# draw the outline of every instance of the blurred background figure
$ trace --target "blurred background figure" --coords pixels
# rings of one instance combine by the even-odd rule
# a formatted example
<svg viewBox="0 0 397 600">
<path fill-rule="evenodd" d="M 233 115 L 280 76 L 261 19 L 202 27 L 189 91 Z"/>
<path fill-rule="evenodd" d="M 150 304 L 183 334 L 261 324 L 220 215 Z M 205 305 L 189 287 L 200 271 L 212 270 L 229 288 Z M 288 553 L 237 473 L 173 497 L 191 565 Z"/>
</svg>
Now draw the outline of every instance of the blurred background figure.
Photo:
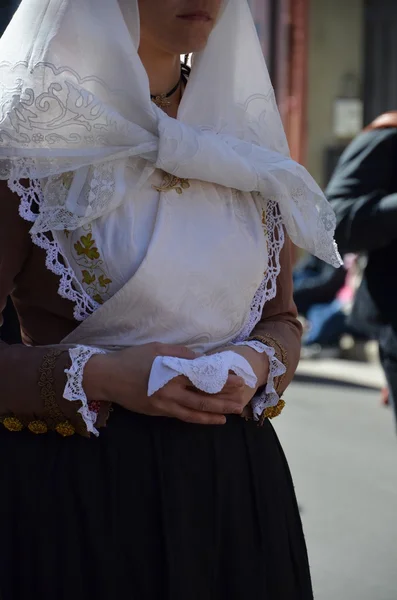
<svg viewBox="0 0 397 600">
<path fill-rule="evenodd" d="M 345 317 L 337 297 L 346 280 L 346 270 L 342 268 L 335 270 L 313 256 L 309 255 L 299 262 L 294 271 L 294 300 L 297 306 L 299 314 L 305 321 L 305 334 L 303 340 L 302 358 L 314 357 L 320 355 L 324 356 L 324 351 L 338 352 L 339 339 L 345 330 Z"/>
<path fill-rule="evenodd" d="M 302 358 L 338 358 L 340 354 L 340 344 L 342 337 L 346 334 L 354 335 L 360 342 L 363 336 L 352 330 L 349 325 L 349 316 L 351 312 L 356 291 L 361 279 L 361 266 L 356 254 L 347 254 L 344 258 L 344 266 L 337 270 L 330 268 L 313 256 L 309 256 L 301 260 L 296 267 L 294 273 L 294 299 L 301 317 L 304 318 L 305 332 L 303 339 Z"/>
<path fill-rule="evenodd" d="M 397 587 L 395 540 L 397 535 L 396 504 L 397 483 L 395 466 L 396 446 L 392 420 L 387 412 L 378 408 L 377 399 L 385 379 L 379 361 L 376 342 L 361 342 L 362 337 L 380 340 L 379 324 L 356 318 L 356 313 L 365 302 L 360 301 L 361 288 L 356 305 L 352 301 L 351 292 L 357 287 L 368 253 L 349 245 L 342 252 L 358 254 L 358 259 L 352 269 L 353 280 L 341 284 L 340 273 L 329 273 L 309 257 L 296 256 L 295 298 L 301 313 L 310 316 L 311 326 L 306 329 L 305 344 L 317 333 L 314 322 L 332 325 L 331 336 L 337 336 L 337 327 L 321 313 L 335 308 L 340 294 L 347 303 L 344 310 L 353 312 L 353 317 L 337 318 L 346 324 L 349 334 L 340 340 L 342 359 L 322 358 L 328 352 L 320 351 L 318 360 L 303 360 L 289 395 L 291 408 L 277 426 L 294 464 L 294 472 L 300 473 L 297 486 L 313 564 L 315 597 L 330 600 L 340 596 L 349 600 L 395 600 Z M 250 0 L 275 86 L 293 157 L 304 164 L 325 190 L 340 158 L 354 139 L 361 136 L 362 130 L 380 115 L 397 109 L 397 0 Z M 388 264 L 389 278 L 397 276 L 391 256 Z M 365 234 L 372 243 L 375 232 L 369 222 Z M 385 325 L 383 349 L 393 328 Z M 313 354 L 315 348 L 309 347 L 304 353 Z M 368 269 L 362 287 L 368 285 Z M 317 392 L 314 399 L 309 399 L 314 388 Z M 396 298 L 390 300 L 397 309 Z M 391 149 L 393 162 L 397 158 Z M 369 256 L 369 271 L 373 259 Z"/>
<path fill-rule="evenodd" d="M 346 277 L 346 270 L 343 268 L 337 269 L 331 268 L 313 255 L 308 255 L 299 261 L 294 271 L 294 299 L 300 315 L 307 317 L 308 313 L 313 306 L 319 304 L 330 304 L 335 300 L 336 296 L 345 283 Z"/>
<path fill-rule="evenodd" d="M 352 142 L 342 156 L 327 189 L 327 195 L 335 210 L 338 222 L 337 240 L 342 252 L 357 252 L 367 254 L 368 260 L 363 279 L 356 298 L 350 320 L 351 327 L 360 334 L 377 337 L 379 341 L 381 362 L 387 379 L 389 390 L 389 399 L 394 408 L 397 395 L 397 275 L 396 270 L 397 250 L 397 112 L 388 112 L 378 118 Z"/>
</svg>

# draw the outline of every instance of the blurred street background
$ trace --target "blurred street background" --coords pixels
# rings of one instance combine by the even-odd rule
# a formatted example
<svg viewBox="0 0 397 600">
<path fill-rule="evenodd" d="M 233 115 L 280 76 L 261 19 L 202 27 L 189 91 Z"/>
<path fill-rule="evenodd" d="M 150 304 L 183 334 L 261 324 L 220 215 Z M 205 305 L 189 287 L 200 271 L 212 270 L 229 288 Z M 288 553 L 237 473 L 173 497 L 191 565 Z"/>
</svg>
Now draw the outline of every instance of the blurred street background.
<svg viewBox="0 0 397 600">
<path fill-rule="evenodd" d="M 317 600 L 397 600 L 397 485 L 395 420 L 389 405 L 385 376 L 379 362 L 377 334 L 357 335 L 347 324 L 366 265 L 367 256 L 364 251 L 345 264 L 346 272 L 340 279 L 298 252 L 295 256 L 295 297 L 305 328 L 303 358 L 295 381 L 286 394 L 287 408 L 274 423 L 288 458 L 295 483 L 307 539 Z M 397 0 L 250 0 L 258 31 L 270 70 L 293 157 L 305 165 L 325 190 L 340 158 L 353 139 L 374 119 L 387 111 L 397 111 Z M 391 297 L 397 272 L 388 273 Z M 336 315 L 334 298 L 342 299 L 343 310 Z M 388 179 L 384 194 L 395 192 Z M 377 235 L 376 230 L 367 229 L 368 238 Z"/>
<path fill-rule="evenodd" d="M 396 447 L 394 424 L 388 409 L 379 407 L 378 390 L 375 386 L 357 384 L 360 377 L 369 384 L 365 366 L 340 363 L 338 373 L 332 367 L 332 361 L 326 361 L 317 368 L 313 363 L 300 372 L 286 395 L 287 406 L 282 416 L 273 422 L 287 456 L 294 480 L 307 540 L 316 600 L 397 600 L 397 575 L 396 560 L 397 520 L 396 516 L 397 496 Z"/>
<path fill-rule="evenodd" d="M 393 0 L 249 0 L 256 21 L 256 25 L 275 88 L 278 102 L 294 158 L 305 165 L 321 186 L 325 187 L 340 155 L 354 136 L 358 134 L 363 127 L 385 111 L 397 109 L 397 2 Z"/>
</svg>

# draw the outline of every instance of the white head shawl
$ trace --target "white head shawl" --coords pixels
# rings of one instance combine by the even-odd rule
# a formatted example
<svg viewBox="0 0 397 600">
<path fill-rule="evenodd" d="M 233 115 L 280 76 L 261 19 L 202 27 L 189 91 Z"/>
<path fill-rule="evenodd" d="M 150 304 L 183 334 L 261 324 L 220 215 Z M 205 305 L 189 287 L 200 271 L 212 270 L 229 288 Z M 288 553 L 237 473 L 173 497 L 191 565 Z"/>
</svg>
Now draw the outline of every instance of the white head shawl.
<svg viewBox="0 0 397 600">
<path fill-rule="evenodd" d="M 319 187 L 303 167 L 290 159 L 287 142 L 275 101 L 274 94 L 247 0 L 225 0 L 220 17 L 204 51 L 195 56 L 191 75 L 176 119 L 170 118 L 151 102 L 148 78 L 138 54 L 139 38 L 138 0 L 23 0 L 10 25 L 0 41 L 0 178 L 9 180 L 10 187 L 26 199 L 39 201 L 39 212 L 32 230 L 36 233 L 52 230 L 75 229 L 112 210 L 124 200 L 124 166 L 127 158 L 135 157 L 137 190 L 156 167 L 181 178 L 200 180 L 262 195 L 264 208 L 268 200 L 276 200 L 288 234 L 294 243 L 335 266 L 341 265 L 334 241 L 335 217 Z M 72 185 L 64 185 L 66 172 L 73 171 Z M 25 178 L 32 180 L 27 190 L 18 183 Z"/>
</svg>

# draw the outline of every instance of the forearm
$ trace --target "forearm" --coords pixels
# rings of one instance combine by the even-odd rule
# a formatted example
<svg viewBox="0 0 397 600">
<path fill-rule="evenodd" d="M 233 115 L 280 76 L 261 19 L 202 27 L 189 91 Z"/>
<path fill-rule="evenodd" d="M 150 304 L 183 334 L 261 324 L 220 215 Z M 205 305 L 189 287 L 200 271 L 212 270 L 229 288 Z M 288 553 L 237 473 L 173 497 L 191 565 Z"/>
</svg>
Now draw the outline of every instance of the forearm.
<svg viewBox="0 0 397 600">
<path fill-rule="evenodd" d="M 60 433 L 75 432 L 87 436 L 87 427 L 80 413 L 82 402 L 72 402 L 64 397 L 68 376 L 66 372 L 71 368 L 71 360 L 68 347 L 64 346 L 44 347 L 27 347 L 20 345 L 9 346 L 4 343 L 0 343 L 0 416 L 2 420 L 9 418 L 15 418 L 26 426 L 36 422 L 44 423 L 48 429 L 55 429 Z M 105 423 L 107 414 L 107 406 L 102 404 L 98 415 L 97 426 Z"/>
<path fill-rule="evenodd" d="M 258 392 L 251 402 L 254 418 L 260 421 L 278 416 L 284 405 L 282 395 L 292 380 L 299 362 L 302 330 L 301 325 L 297 317 L 297 311 L 293 299 L 292 266 L 291 262 L 290 241 L 287 236 L 279 257 L 280 270 L 277 280 L 277 293 L 272 299 L 265 303 L 261 319 L 251 332 L 248 342 L 254 344 L 268 368 L 268 377 L 266 382 Z"/>
<path fill-rule="evenodd" d="M 251 335 L 251 339 L 258 339 L 264 344 L 274 349 L 276 358 L 283 364 L 286 370 L 285 374 L 280 377 L 276 384 L 276 389 L 280 396 L 283 394 L 292 381 L 298 365 L 300 356 L 302 329 L 301 325 L 295 315 L 279 315 L 272 320 L 263 320 L 256 326 Z"/>
</svg>

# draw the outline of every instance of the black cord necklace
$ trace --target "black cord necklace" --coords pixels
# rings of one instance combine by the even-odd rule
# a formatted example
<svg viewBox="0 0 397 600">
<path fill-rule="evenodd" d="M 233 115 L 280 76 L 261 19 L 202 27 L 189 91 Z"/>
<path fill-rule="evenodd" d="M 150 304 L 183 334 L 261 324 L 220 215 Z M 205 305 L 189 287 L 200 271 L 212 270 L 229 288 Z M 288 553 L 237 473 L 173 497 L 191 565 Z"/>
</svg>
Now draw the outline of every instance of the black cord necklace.
<svg viewBox="0 0 397 600">
<path fill-rule="evenodd" d="M 158 95 L 151 95 L 151 100 L 160 108 L 168 108 L 171 104 L 170 99 L 178 90 L 182 83 L 186 85 L 190 72 L 190 67 L 185 64 L 181 64 L 181 75 L 179 80 L 177 84 L 167 93 L 162 94 Z"/>
<path fill-rule="evenodd" d="M 158 107 L 162 109 L 171 106 L 171 101 L 168 99 L 176 93 L 182 82 L 183 76 L 181 72 L 181 76 L 178 82 L 168 93 L 164 93 L 159 95 L 151 95 L 151 99 Z"/>
</svg>

